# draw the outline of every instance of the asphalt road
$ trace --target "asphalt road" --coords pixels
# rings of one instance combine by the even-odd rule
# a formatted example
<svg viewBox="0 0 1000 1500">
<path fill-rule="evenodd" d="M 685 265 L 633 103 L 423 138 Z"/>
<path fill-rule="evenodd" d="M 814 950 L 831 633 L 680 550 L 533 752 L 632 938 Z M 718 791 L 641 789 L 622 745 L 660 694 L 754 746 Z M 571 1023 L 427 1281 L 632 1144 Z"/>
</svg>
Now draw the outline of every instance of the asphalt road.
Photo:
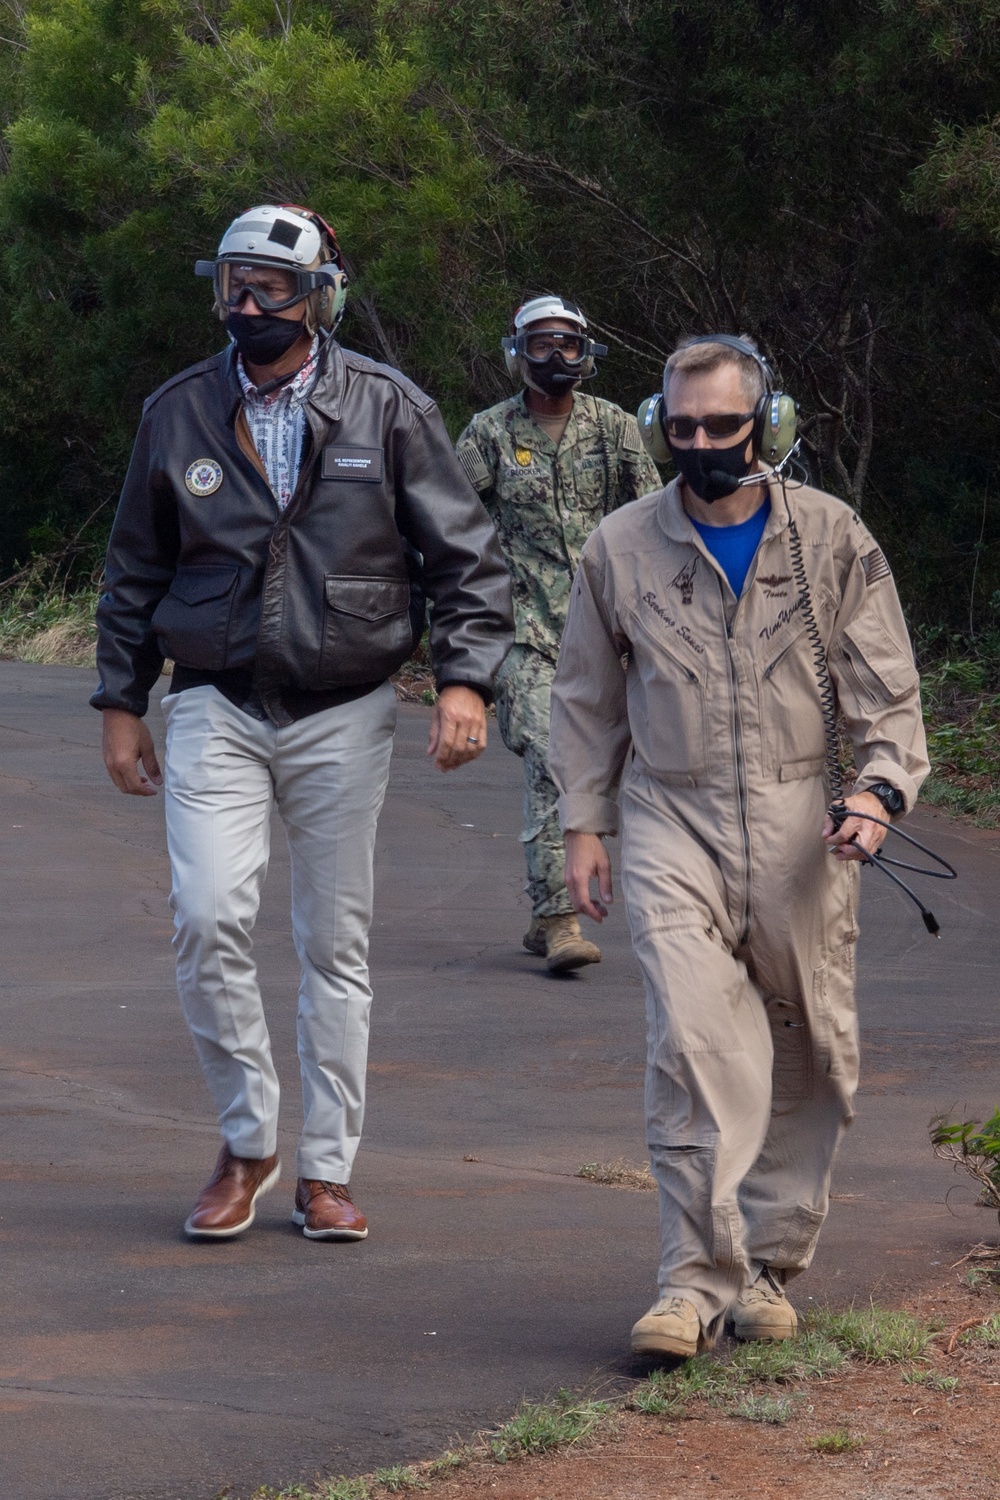
<svg viewBox="0 0 1000 1500">
<path fill-rule="evenodd" d="M 657 1239 L 655 1195 L 593 1186 L 573 1176 L 588 1161 L 643 1160 L 641 990 L 619 910 L 601 932 L 606 962 L 576 979 L 553 980 L 519 947 L 526 920 L 521 873 L 519 764 L 495 740 L 478 765 L 444 778 L 424 761 L 427 710 L 403 708 L 378 849 L 369 1115 L 354 1186 L 372 1226 L 364 1244 L 307 1243 L 290 1223 L 290 1177 L 264 1202 L 255 1227 L 237 1243 L 188 1244 L 180 1226 L 217 1153 L 217 1131 L 173 991 L 161 802 L 121 798 L 103 777 L 88 671 L 0 663 L 0 854 L 3 880 L 0 1387 L 0 1494 L 8 1500 L 207 1500 L 227 1484 L 237 1493 L 426 1456 L 507 1414 L 521 1396 L 629 1374 L 628 1331 L 653 1294 Z M 984 1113 L 998 1105 L 996 939 L 1000 924 L 999 839 L 922 812 L 913 821 L 961 869 L 961 882 L 932 890 L 944 937 L 936 943 L 887 884 L 867 875 L 860 988 L 865 1048 L 859 1115 L 839 1159 L 832 1212 L 813 1270 L 796 1284 L 795 1299 L 894 1298 L 935 1280 L 991 1222 L 928 1148 L 927 1119 L 940 1108 Z M 285 1095 L 282 1143 L 290 1174 L 299 1117 L 293 1024 L 296 972 L 287 926 L 287 859 L 279 837 L 256 939 Z"/>
</svg>

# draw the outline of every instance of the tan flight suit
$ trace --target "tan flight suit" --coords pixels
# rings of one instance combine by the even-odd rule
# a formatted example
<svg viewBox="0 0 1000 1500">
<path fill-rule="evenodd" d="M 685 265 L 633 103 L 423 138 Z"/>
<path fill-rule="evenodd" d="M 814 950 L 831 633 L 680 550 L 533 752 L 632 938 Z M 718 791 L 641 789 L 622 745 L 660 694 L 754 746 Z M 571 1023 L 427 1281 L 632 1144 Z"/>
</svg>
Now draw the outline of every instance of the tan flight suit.
<svg viewBox="0 0 1000 1500">
<path fill-rule="evenodd" d="M 648 1014 L 647 1131 L 661 1205 L 661 1294 L 685 1296 L 697 1306 L 705 1329 L 734 1302 L 756 1261 L 790 1275 L 807 1268 L 825 1215 L 832 1162 L 856 1090 L 859 1052 L 853 986 L 859 863 L 834 860 L 819 836 L 830 792 L 824 774 L 824 726 L 813 654 L 790 558 L 788 518 L 780 485 L 771 485 L 771 512 L 739 601 L 684 512 L 677 481 L 606 518 L 586 545 L 574 585 L 552 696 L 550 759 L 563 829 L 616 834 L 621 780 L 623 887 L 632 940 L 644 975 Z M 813 489 L 788 486 L 787 501 L 798 527 L 813 603 L 842 717 L 855 748 L 859 791 L 880 780 L 897 787 L 910 810 L 928 768 L 916 672 L 893 580 L 881 551 L 860 518 L 840 501 Z"/>
</svg>

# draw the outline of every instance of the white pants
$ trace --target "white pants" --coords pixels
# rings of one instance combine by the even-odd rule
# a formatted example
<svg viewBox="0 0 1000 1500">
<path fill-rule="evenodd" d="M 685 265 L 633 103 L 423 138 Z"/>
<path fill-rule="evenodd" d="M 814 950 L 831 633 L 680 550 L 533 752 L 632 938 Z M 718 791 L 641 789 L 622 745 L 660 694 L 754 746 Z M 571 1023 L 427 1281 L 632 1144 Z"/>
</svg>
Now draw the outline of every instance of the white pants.
<svg viewBox="0 0 1000 1500">
<path fill-rule="evenodd" d="M 298 1045 L 303 1089 L 304 1127 L 297 1157 L 297 1176 L 342 1183 L 349 1181 L 362 1129 L 371 994 L 367 965 L 376 824 L 386 790 L 396 713 L 394 689 L 387 683 L 371 694 L 280 728 L 242 712 L 211 687 L 191 688 L 162 700 L 167 723 L 165 794 L 179 996 L 227 1143 L 235 1155 L 260 1159 L 276 1151 L 279 1090 L 250 939 L 268 863 L 271 811 L 276 804 L 286 829 L 291 859 L 293 937 L 301 966 L 298 1012 Z"/>
</svg>

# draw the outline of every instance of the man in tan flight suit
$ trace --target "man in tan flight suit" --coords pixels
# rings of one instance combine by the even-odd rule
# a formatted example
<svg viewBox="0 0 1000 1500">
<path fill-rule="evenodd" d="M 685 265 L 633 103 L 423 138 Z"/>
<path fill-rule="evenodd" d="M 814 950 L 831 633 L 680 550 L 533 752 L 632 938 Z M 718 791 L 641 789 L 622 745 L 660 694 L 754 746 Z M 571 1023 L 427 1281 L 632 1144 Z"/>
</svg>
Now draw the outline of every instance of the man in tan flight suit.
<svg viewBox="0 0 1000 1500">
<path fill-rule="evenodd" d="M 633 1329 L 633 1350 L 687 1356 L 712 1343 L 725 1318 L 743 1338 L 784 1338 L 797 1327 L 783 1284 L 809 1265 L 827 1209 L 832 1158 L 852 1109 L 858 1071 L 854 965 L 860 848 L 875 853 L 885 828 L 850 816 L 838 830 L 828 816 L 823 705 L 808 620 L 793 558 L 794 521 L 837 707 L 853 742 L 859 778 L 846 808 L 885 819 L 909 811 L 928 768 L 916 672 L 892 576 L 876 541 L 850 507 L 818 490 L 767 479 L 758 455 L 770 373 L 752 344 L 708 339 L 683 344 L 666 365 L 662 423 L 680 475 L 666 487 L 607 517 L 589 540 L 577 572 L 552 697 L 550 758 L 567 846 L 567 885 L 577 910 L 601 921 L 611 897 L 610 863 L 601 838 L 618 833 L 621 781 L 622 877 L 631 936 L 644 976 L 648 1015 L 647 1134 L 661 1210 L 660 1298 Z"/>
</svg>

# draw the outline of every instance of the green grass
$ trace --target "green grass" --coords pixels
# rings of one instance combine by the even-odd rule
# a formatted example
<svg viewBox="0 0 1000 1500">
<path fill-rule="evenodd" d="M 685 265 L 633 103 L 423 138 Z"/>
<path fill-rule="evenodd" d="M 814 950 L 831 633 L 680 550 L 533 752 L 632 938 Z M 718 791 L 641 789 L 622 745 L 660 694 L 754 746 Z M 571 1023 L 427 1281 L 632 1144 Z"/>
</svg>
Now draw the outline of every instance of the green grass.
<svg viewBox="0 0 1000 1500">
<path fill-rule="evenodd" d="M 911 1385 L 917 1385 L 953 1396 L 958 1389 L 960 1383 L 957 1377 L 941 1375 L 936 1371 L 928 1369 L 912 1369 L 904 1372 L 902 1378 L 904 1383 Z"/>
<path fill-rule="evenodd" d="M 991 659 L 975 659 L 958 653 L 937 662 L 922 672 L 922 690 L 929 756 L 934 770 L 921 789 L 921 799 L 948 811 L 971 819 L 980 827 L 1000 828 L 1000 694 L 996 693 L 997 663 Z"/>
<path fill-rule="evenodd" d="M 501 1463 L 575 1444 L 591 1436 L 610 1413 L 611 1407 L 608 1402 L 574 1399 L 569 1392 L 560 1391 L 555 1401 L 539 1403 L 523 1402 L 510 1420 L 488 1437 L 488 1452 L 494 1460 Z"/>
<path fill-rule="evenodd" d="M 852 1355 L 870 1363 L 902 1363 L 918 1359 L 925 1351 L 935 1330 L 904 1312 L 879 1309 L 873 1305 L 864 1309 L 853 1308 L 837 1313 L 819 1309 L 810 1316 L 810 1326 L 813 1331 L 836 1345 L 847 1355 Z"/>
<path fill-rule="evenodd" d="M 708 1354 L 698 1355 L 671 1371 L 656 1370 L 629 1394 L 628 1404 L 631 1409 L 651 1415 L 680 1415 L 690 1400 L 701 1399 L 722 1408 L 736 1410 L 732 1403 L 746 1400 L 748 1388 L 758 1384 L 791 1384 L 828 1375 L 842 1368 L 847 1360 L 844 1350 L 836 1341 L 822 1333 L 809 1329 L 795 1338 L 774 1343 L 759 1341 L 740 1345 L 727 1357 L 721 1359 Z"/>
<path fill-rule="evenodd" d="M 974 1345 L 979 1344 L 991 1348 L 1000 1347 L 1000 1313 L 996 1313 L 977 1326 L 964 1331 L 959 1338 L 960 1342 L 967 1345 Z"/>
<path fill-rule="evenodd" d="M 855 1450 L 863 1445 L 863 1439 L 852 1435 L 846 1428 L 841 1428 L 829 1433 L 821 1434 L 811 1440 L 809 1446 L 815 1451 L 822 1454 L 835 1455 L 846 1453 Z"/>
<path fill-rule="evenodd" d="M 426 1470 L 430 1475 L 437 1476 L 451 1472 L 463 1466 L 468 1460 L 468 1456 L 460 1451 L 446 1450 L 443 1454 L 429 1463 Z"/>
<path fill-rule="evenodd" d="M 825 1376 L 838 1370 L 844 1365 L 846 1357 L 843 1345 L 823 1328 L 813 1325 L 811 1318 L 807 1329 L 795 1338 L 774 1343 L 760 1341 L 741 1344 L 730 1358 L 729 1367 L 742 1383 L 754 1381 L 792 1382 Z"/>
<path fill-rule="evenodd" d="M 404 1465 L 395 1465 L 375 1471 L 374 1478 L 375 1483 L 380 1485 L 390 1493 L 398 1493 L 418 1489 L 425 1489 L 429 1487 L 414 1468 Z"/>
<path fill-rule="evenodd" d="M 371 1493 L 370 1488 L 366 1480 L 362 1478 L 346 1478 L 342 1477 L 328 1483 L 321 1490 L 309 1493 L 309 1500 L 368 1500 Z"/>
</svg>

